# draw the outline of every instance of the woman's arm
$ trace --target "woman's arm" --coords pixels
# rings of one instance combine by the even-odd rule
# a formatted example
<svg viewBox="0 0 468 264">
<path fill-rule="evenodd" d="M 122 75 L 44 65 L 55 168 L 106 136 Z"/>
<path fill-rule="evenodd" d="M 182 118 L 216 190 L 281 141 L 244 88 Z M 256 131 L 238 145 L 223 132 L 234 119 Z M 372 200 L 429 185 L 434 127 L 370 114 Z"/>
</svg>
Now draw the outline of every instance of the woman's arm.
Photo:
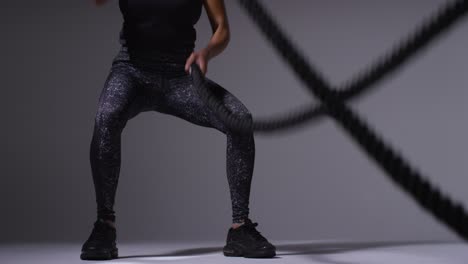
<svg viewBox="0 0 468 264">
<path fill-rule="evenodd" d="M 209 52 L 208 59 L 210 59 L 216 56 L 220 53 L 227 47 L 230 37 L 229 25 L 223 0 L 203 0 L 204 4 L 211 26 L 213 34 L 206 48 Z"/>
<path fill-rule="evenodd" d="M 193 52 L 187 60 L 185 67 L 187 73 L 190 69 L 190 65 L 194 62 L 198 64 L 204 75 L 207 71 L 207 65 L 208 61 L 222 52 L 227 46 L 229 42 L 230 38 L 230 33 L 228 20 L 225 7 L 223 0 L 203 0 L 203 4 L 210 22 L 213 34 L 209 42 L 206 47 L 202 49 L 197 52 Z"/>
</svg>

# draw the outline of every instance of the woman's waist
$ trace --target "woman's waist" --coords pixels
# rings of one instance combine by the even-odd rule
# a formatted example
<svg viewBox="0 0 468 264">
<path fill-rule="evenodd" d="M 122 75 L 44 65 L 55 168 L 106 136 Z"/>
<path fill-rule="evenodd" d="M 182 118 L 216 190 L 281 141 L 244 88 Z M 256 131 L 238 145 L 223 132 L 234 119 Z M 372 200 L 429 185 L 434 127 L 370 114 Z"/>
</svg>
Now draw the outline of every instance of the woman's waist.
<svg viewBox="0 0 468 264">
<path fill-rule="evenodd" d="M 184 72 L 186 60 L 190 55 L 193 50 L 173 50 L 153 49 L 149 50 L 143 49 L 129 48 L 128 46 L 122 45 L 118 53 L 114 58 L 113 63 L 121 61 L 130 63 L 138 67 L 154 71 L 169 72 Z"/>
</svg>

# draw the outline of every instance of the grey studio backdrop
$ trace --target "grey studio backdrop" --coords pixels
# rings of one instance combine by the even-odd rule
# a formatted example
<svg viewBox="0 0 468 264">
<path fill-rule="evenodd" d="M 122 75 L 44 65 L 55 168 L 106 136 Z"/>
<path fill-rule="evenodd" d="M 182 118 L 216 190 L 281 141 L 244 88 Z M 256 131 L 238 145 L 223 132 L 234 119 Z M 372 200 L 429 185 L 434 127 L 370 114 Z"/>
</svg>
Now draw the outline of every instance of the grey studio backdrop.
<svg viewBox="0 0 468 264">
<path fill-rule="evenodd" d="M 90 1 L 48 1 L 5 1 L 1 9 L 2 125 L 0 204 L 0 241 L 4 243 L 26 241 L 85 241 L 95 218 L 95 199 L 89 162 L 89 148 L 98 99 L 113 58 L 119 49 L 118 36 L 122 21 L 116 0 L 101 8 L 94 7 Z M 314 125 L 268 136 L 256 134 L 256 158 L 251 195 L 251 218 L 259 223 L 258 229 L 271 240 L 341 239 L 366 241 L 415 240 L 458 240 L 455 235 L 420 208 L 381 172 L 333 121 L 326 119 Z M 224 240 L 231 221 L 231 207 L 226 174 L 226 136 L 217 130 L 194 125 L 176 117 L 155 112 L 144 112 L 128 122 L 122 134 L 122 164 L 116 200 L 118 239 L 122 241 L 147 240 Z M 468 167 L 467 72 L 468 21 L 464 19 L 428 49 L 371 93 L 352 103 L 353 107 L 390 143 L 445 192 L 468 208 Z M 410 32 L 446 1 L 439 0 L 387 1 L 263 0 L 263 2 L 308 58 L 334 84 L 342 83 L 363 69 Z M 226 0 L 232 35 L 229 47 L 209 63 L 208 76 L 238 97 L 256 117 L 272 116 L 314 101 L 235 1 Z M 206 44 L 212 33 L 204 10 L 197 27 L 197 49 Z"/>
</svg>

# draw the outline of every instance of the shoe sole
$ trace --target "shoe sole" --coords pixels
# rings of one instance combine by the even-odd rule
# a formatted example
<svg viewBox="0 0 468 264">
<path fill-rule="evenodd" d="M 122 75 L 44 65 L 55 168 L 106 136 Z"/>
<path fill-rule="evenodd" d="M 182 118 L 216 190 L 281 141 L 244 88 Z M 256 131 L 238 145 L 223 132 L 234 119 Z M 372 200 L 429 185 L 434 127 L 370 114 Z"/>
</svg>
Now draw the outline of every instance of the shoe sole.
<svg viewBox="0 0 468 264">
<path fill-rule="evenodd" d="M 242 249 L 242 247 L 231 244 L 227 244 L 229 245 L 224 246 L 223 251 L 224 256 L 231 257 L 235 257 L 256 258 L 271 258 L 275 256 L 276 256 L 276 254 L 275 250 L 271 249 L 267 249 L 253 252 L 246 252 L 246 251 Z"/>
<path fill-rule="evenodd" d="M 110 251 L 108 250 L 96 250 L 82 251 L 80 258 L 82 260 L 107 260 L 114 259 L 118 258 L 118 249 L 116 248 Z"/>
</svg>

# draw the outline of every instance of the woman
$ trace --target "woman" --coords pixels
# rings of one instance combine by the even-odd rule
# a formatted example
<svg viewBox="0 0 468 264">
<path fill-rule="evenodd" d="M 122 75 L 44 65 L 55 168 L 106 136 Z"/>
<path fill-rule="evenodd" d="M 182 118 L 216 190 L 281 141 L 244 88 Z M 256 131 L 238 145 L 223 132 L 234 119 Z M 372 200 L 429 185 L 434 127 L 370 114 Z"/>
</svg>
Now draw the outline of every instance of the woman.
<svg viewBox="0 0 468 264">
<path fill-rule="evenodd" d="M 223 51 L 229 42 L 230 32 L 224 2 L 220 0 L 119 0 L 119 6 L 124 20 L 119 39 L 121 47 L 114 59 L 100 96 L 89 153 L 97 205 L 97 220 L 89 237 L 82 247 L 81 259 L 108 259 L 117 258 L 115 215 L 113 209 L 121 162 L 121 134 L 128 120 L 145 111 L 155 111 L 176 116 L 197 125 L 214 128 L 227 135 L 227 174 L 231 197 L 233 222 L 229 229 L 223 252 L 224 256 L 265 257 L 274 257 L 276 248 L 256 230 L 257 223 L 253 223 L 249 218 L 249 196 L 254 165 L 255 149 L 253 133 L 245 134 L 237 133 L 226 127 L 202 101 L 196 91 L 189 71 L 191 63 L 196 63 L 200 67 L 202 74 L 206 75 L 208 62 Z M 206 78 L 206 85 L 230 111 L 243 118 L 252 118 L 251 113 L 236 97 L 219 85 Z M 213 34 L 207 46 L 194 52 L 196 33 L 194 26 L 201 16 L 202 6 L 206 10 L 211 26 Z M 94 0 L 97 6 L 104 4 L 108 0 Z"/>
</svg>

